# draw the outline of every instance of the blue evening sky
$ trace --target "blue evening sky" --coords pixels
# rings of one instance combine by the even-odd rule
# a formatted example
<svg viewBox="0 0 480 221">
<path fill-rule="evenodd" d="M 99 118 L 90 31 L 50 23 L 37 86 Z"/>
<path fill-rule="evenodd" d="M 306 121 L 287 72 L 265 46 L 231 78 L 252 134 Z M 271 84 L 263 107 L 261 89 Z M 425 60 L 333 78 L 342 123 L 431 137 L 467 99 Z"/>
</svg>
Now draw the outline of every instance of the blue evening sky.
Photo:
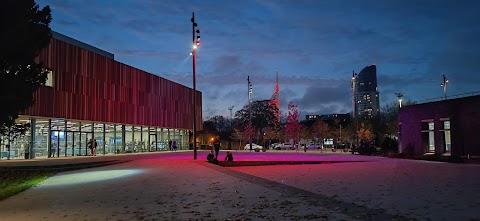
<svg viewBox="0 0 480 221">
<path fill-rule="evenodd" d="M 381 106 L 396 101 L 396 92 L 403 93 L 405 99 L 416 100 L 443 97 L 443 89 L 440 85 L 443 73 L 448 77 L 447 96 L 480 91 L 480 52 L 480 29 L 478 12 L 480 8 L 480 1 L 470 0 L 248 0 L 237 1 L 229 0 L 119 0 L 113 1 L 75 0 L 36 0 L 41 7 L 50 5 L 53 19 L 50 27 L 55 31 L 115 54 L 115 60 L 171 80 L 192 88 L 192 60 L 189 54 L 192 46 L 191 19 L 193 10 L 201 35 L 201 46 L 197 51 L 197 89 L 203 93 L 203 118 L 217 115 L 230 116 L 228 107 L 233 106 L 234 112 L 247 104 L 247 76 L 250 76 L 253 87 L 253 100 L 270 99 L 275 87 L 275 72 L 279 70 L 280 99 L 282 114 L 287 110 L 287 103 L 291 101 L 298 105 L 302 116 L 306 114 L 326 114 L 351 112 L 352 102 L 350 81 L 353 69 L 357 73 L 368 64 L 376 64 Z"/>
</svg>

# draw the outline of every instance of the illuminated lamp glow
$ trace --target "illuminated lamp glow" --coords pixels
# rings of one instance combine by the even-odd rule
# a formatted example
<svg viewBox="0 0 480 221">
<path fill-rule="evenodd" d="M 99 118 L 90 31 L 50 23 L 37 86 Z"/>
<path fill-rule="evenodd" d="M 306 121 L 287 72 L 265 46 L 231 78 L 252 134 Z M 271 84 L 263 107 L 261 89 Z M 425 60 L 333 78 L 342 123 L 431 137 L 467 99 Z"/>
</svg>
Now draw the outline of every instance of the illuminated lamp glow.
<svg viewBox="0 0 480 221">
<path fill-rule="evenodd" d="M 137 170 L 128 169 L 124 170 L 115 170 L 97 171 L 83 172 L 75 173 L 75 172 L 62 175 L 56 175 L 47 179 L 41 183 L 40 183 L 38 187 L 50 187 L 72 185 L 76 185 L 94 182 L 104 181 L 114 179 L 123 178 L 134 175 L 139 174 L 143 172 L 142 170 Z"/>
</svg>

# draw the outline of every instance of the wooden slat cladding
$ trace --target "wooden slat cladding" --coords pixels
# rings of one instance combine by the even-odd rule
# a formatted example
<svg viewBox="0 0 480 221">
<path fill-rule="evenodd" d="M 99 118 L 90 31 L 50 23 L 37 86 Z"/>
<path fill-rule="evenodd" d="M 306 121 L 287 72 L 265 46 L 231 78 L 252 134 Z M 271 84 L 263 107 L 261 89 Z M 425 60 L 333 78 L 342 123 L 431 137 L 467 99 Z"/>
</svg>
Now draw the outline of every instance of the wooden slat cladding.
<svg viewBox="0 0 480 221">
<path fill-rule="evenodd" d="M 53 87 L 42 86 L 34 95 L 35 105 L 27 110 L 25 115 L 92 121 L 171 128 L 191 129 L 193 125 L 192 116 L 193 89 L 184 86 L 157 76 L 121 63 L 56 39 L 51 39 L 49 47 L 42 51 L 37 60 L 43 61 L 45 65 L 53 70 L 54 82 Z M 202 117 L 201 108 L 202 104 L 201 93 L 197 91 L 197 126 L 200 131 L 202 127 Z"/>
</svg>

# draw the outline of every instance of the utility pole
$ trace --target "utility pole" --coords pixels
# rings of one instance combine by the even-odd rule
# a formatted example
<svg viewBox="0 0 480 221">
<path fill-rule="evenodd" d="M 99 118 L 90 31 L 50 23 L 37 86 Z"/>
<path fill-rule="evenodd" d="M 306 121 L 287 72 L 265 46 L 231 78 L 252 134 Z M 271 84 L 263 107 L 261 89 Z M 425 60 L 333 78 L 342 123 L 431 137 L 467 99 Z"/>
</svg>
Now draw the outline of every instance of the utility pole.
<svg viewBox="0 0 480 221">
<path fill-rule="evenodd" d="M 195 21 L 194 12 L 192 12 L 192 16 L 191 20 L 192 24 L 192 37 L 193 47 L 192 51 L 193 63 L 193 131 L 193 140 L 194 160 L 198 159 L 197 158 L 197 154 L 196 137 L 196 49 L 200 44 L 200 32 L 197 28 L 196 30 L 197 24 Z M 196 35 L 197 32 L 197 37 Z"/>
<path fill-rule="evenodd" d="M 253 91 L 252 90 L 252 86 L 248 75 L 247 79 L 248 83 L 248 97 L 249 115 L 249 136 L 250 152 L 252 151 L 252 130 L 253 132 L 252 125 L 251 106 L 251 95 Z"/>
</svg>

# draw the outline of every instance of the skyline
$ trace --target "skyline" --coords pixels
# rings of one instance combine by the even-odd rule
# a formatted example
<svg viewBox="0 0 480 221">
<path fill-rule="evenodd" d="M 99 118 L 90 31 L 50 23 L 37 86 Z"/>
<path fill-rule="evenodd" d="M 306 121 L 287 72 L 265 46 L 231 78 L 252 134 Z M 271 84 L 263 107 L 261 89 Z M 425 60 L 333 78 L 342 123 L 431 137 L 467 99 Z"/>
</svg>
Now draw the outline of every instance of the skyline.
<svg viewBox="0 0 480 221">
<path fill-rule="evenodd" d="M 448 79 L 447 96 L 479 91 L 480 76 L 471 73 L 480 68 L 480 45 L 477 41 L 480 36 L 480 28 L 475 24 L 476 18 L 475 10 L 480 4 L 473 1 L 462 1 L 453 3 L 448 1 L 390 1 L 386 3 L 379 1 L 367 1 L 360 3 L 353 1 L 336 2 L 332 1 L 283 1 L 279 4 L 272 1 L 243 1 L 232 4 L 228 1 L 119 1 L 93 1 L 71 2 L 42 0 L 36 2 L 42 7 L 51 6 L 53 20 L 50 27 L 55 31 L 114 54 L 115 60 L 192 88 L 191 29 L 191 15 L 193 11 L 201 34 L 201 45 L 197 52 L 197 89 L 203 93 L 203 118 L 218 115 L 230 117 L 229 107 L 234 106 L 234 113 L 247 103 L 247 75 L 253 84 L 253 100 L 270 99 L 275 89 L 275 75 L 278 67 L 281 111 L 285 113 L 289 100 L 298 105 L 302 115 L 317 114 L 347 113 L 352 111 L 352 92 L 350 84 L 352 70 L 357 73 L 367 65 L 376 64 L 381 107 L 397 99 L 395 93 L 402 93 L 405 99 L 417 101 L 426 99 L 443 97 L 443 89 L 440 85 L 445 74 Z"/>
</svg>

